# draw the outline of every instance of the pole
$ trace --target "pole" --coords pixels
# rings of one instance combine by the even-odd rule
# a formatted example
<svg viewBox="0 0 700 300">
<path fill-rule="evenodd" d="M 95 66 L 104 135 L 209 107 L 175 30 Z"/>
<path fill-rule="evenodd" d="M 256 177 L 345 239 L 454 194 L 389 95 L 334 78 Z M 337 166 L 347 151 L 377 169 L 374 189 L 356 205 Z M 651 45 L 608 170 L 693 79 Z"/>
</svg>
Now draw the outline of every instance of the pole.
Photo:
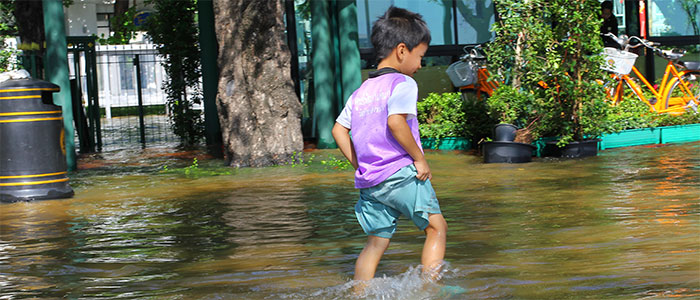
<svg viewBox="0 0 700 300">
<path fill-rule="evenodd" d="M 142 149 L 146 149 L 145 126 L 144 117 L 143 100 L 142 96 L 141 73 L 139 54 L 136 54 L 133 59 L 133 63 L 135 66 L 136 77 L 137 93 L 138 104 L 139 122 L 140 139 L 142 145 Z"/>
<path fill-rule="evenodd" d="M 328 0 L 311 1 L 312 21 L 312 62 L 313 68 L 315 100 L 314 103 L 313 117 L 316 121 L 317 137 L 317 147 L 321 149 L 337 147 L 331 133 L 336 115 L 335 103 L 335 78 L 332 53 L 332 42 Z"/>
<path fill-rule="evenodd" d="M 218 50 L 214 24 L 213 0 L 199 0 L 197 3 L 199 13 L 198 18 L 200 33 L 199 35 L 201 56 L 203 98 L 204 112 L 205 138 L 209 153 L 216 157 L 222 158 L 223 154 L 222 147 L 223 143 L 220 125 L 216 103 L 218 84 L 218 68 L 217 64 Z"/>
<path fill-rule="evenodd" d="M 43 7 L 46 44 L 46 52 L 44 61 L 45 67 L 45 76 L 46 80 L 59 86 L 61 90 L 54 97 L 54 103 L 62 107 L 63 122 L 65 133 L 65 143 L 67 167 L 69 171 L 75 170 L 77 166 L 74 139 L 73 113 L 71 99 L 68 62 L 67 57 L 67 46 L 65 30 L 63 5 L 61 0 L 43 0 Z"/>
<path fill-rule="evenodd" d="M 353 92 L 360 86 L 362 81 L 361 74 L 361 63 L 359 45 L 359 39 L 357 17 L 357 7 L 355 1 L 342 0 L 338 2 L 338 14 L 340 57 L 340 64 L 342 67 L 341 81 L 342 79 L 342 96 L 341 103 L 344 105 Z"/>
</svg>

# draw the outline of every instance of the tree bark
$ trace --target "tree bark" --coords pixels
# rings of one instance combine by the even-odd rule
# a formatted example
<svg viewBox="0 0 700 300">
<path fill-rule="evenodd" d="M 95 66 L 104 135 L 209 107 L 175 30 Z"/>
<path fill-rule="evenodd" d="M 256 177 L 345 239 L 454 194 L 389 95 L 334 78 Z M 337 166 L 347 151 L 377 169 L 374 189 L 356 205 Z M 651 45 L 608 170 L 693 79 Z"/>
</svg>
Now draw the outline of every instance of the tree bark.
<svg viewBox="0 0 700 300">
<path fill-rule="evenodd" d="M 218 64 L 220 71 L 217 100 L 217 104 L 226 158 L 229 165 L 236 167 L 250 166 L 255 167 L 290 163 L 294 154 L 303 150 L 303 139 L 301 131 L 301 105 L 295 93 L 291 76 L 290 63 L 291 55 L 284 41 L 283 1 L 217 0 L 214 4 L 216 31 L 219 48 Z"/>
<path fill-rule="evenodd" d="M 42 1 L 18 0 L 15 3 L 15 8 L 14 12 L 15 20 L 18 30 L 18 34 L 20 38 L 20 42 L 28 44 L 35 43 L 43 50 L 45 38 L 44 37 L 43 6 Z"/>
<path fill-rule="evenodd" d="M 124 15 L 129 9 L 129 0 L 115 0 L 113 5 L 114 13 L 110 26 L 111 26 L 111 31 L 114 32 L 114 36 L 118 38 L 119 40 L 123 40 L 125 35 L 124 20 L 123 21 Z"/>
</svg>

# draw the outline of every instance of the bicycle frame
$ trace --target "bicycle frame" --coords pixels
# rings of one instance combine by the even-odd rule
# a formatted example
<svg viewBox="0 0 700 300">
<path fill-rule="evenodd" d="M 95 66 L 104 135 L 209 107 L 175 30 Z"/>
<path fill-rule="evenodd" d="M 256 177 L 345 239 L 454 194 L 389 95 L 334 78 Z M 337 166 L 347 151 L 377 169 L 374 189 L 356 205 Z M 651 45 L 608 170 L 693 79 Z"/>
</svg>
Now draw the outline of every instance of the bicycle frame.
<svg viewBox="0 0 700 300">
<path fill-rule="evenodd" d="M 669 84 L 672 79 L 680 80 L 681 85 L 685 92 L 690 94 L 690 90 L 681 79 L 681 76 L 690 71 L 685 71 L 679 72 L 675 67 L 673 62 L 669 61 L 666 67 L 662 81 L 657 89 L 641 74 L 637 68 L 633 66 L 632 71 L 635 75 L 653 94 L 656 99 L 656 103 L 651 103 L 644 95 L 642 89 L 628 74 L 620 75 L 612 75 L 619 81 L 612 96 L 615 105 L 622 101 L 623 91 L 622 81 L 624 81 L 632 90 L 637 97 L 650 107 L 650 109 L 659 113 L 669 112 L 682 111 L 683 107 L 677 107 L 665 108 L 662 100 L 666 99 L 668 93 L 671 85 Z"/>
<path fill-rule="evenodd" d="M 498 82 L 488 80 L 490 74 L 486 68 L 481 67 L 477 71 L 477 83 L 470 85 L 459 87 L 460 91 L 469 90 L 475 90 L 478 99 L 481 99 L 481 92 L 485 93 L 489 96 L 491 96 L 494 90 L 499 86 Z"/>
</svg>

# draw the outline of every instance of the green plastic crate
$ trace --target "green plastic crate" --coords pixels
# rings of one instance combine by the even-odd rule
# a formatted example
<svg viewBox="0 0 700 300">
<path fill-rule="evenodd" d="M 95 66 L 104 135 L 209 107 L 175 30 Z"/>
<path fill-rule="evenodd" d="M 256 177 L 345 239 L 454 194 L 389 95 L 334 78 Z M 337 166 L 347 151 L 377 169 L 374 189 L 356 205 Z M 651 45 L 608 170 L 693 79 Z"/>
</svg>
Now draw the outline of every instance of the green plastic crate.
<svg viewBox="0 0 700 300">
<path fill-rule="evenodd" d="M 682 125 L 674 126 L 660 127 L 661 132 L 661 136 L 660 141 L 662 144 L 671 143 L 692 142 L 695 141 L 700 141 L 700 124 L 691 124 L 689 125 Z"/>
<path fill-rule="evenodd" d="M 469 139 L 460 137 L 446 137 L 438 140 L 431 138 L 422 138 L 421 141 L 423 149 L 453 150 L 469 150 L 471 147 L 471 143 Z"/>
<path fill-rule="evenodd" d="M 602 150 L 612 148 L 635 146 L 641 145 L 656 144 L 660 143 L 661 139 L 661 130 L 658 128 L 643 128 L 637 129 L 626 130 L 616 133 L 603 135 L 599 144 L 599 149 Z"/>
</svg>

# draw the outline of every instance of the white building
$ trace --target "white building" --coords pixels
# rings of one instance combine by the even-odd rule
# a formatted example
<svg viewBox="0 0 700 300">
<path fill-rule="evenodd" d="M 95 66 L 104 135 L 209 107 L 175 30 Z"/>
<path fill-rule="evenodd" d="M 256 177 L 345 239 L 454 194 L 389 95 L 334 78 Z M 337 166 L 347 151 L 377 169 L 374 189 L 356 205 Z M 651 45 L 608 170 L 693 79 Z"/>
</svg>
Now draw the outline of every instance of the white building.
<svg viewBox="0 0 700 300">
<path fill-rule="evenodd" d="M 110 21 L 114 16 L 114 0 L 74 0 L 72 5 L 64 8 L 66 27 L 66 36 L 90 36 L 94 35 L 100 38 L 106 38 L 110 36 Z M 153 11 L 149 7 L 145 6 L 143 0 L 130 0 L 130 6 L 135 6 L 139 16 L 143 16 Z M 143 34 L 139 34 L 129 43 L 147 43 Z"/>
<path fill-rule="evenodd" d="M 99 45 L 95 47 L 96 55 L 99 97 L 100 108 L 104 108 L 106 118 L 112 118 L 112 108 L 138 106 L 136 74 L 136 69 L 133 64 L 134 58 L 138 55 L 141 62 L 141 92 L 144 106 L 165 105 L 166 97 L 161 88 L 161 84 L 166 78 L 164 70 L 160 63 L 164 59 L 157 52 L 154 45 L 149 42 L 144 32 L 138 32 L 127 45 Z M 86 0 L 75 0 L 71 6 L 64 7 L 66 31 L 67 37 L 78 36 L 96 36 L 100 38 L 108 38 L 110 34 L 110 21 L 114 15 L 114 1 Z M 70 75 L 72 79 L 76 78 L 76 68 L 80 69 L 80 73 L 83 93 L 83 104 L 87 102 L 85 59 L 84 55 L 80 55 L 78 67 L 74 61 L 74 54 L 69 52 L 69 61 Z M 138 22 L 148 15 L 152 10 L 144 6 L 142 0 L 129 3 L 136 6 Z"/>
</svg>

